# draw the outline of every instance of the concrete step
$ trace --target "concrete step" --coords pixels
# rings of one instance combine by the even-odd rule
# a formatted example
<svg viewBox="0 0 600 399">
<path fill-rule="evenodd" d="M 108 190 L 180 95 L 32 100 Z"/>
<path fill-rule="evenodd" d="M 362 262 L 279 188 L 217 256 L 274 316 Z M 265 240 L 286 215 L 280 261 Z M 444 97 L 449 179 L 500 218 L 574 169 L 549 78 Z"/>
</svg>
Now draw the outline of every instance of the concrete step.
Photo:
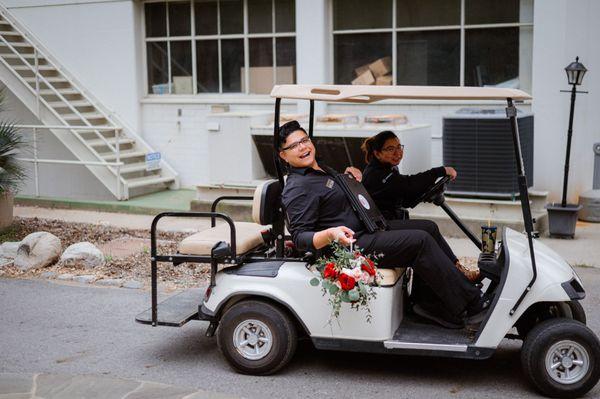
<svg viewBox="0 0 600 399">
<path fill-rule="evenodd" d="M 147 166 L 145 162 L 140 162 L 142 163 L 133 163 L 125 165 L 120 168 L 120 172 L 121 174 L 125 174 L 139 172 L 145 172 Z M 116 173 L 116 168 L 112 168 Z"/>
<path fill-rule="evenodd" d="M 46 89 L 40 90 L 40 94 L 43 95 L 52 96 L 52 95 L 56 96 L 57 92 L 64 96 L 67 95 L 76 95 L 81 94 L 78 89 L 72 88 L 56 88 L 56 91 L 51 89 Z"/>
<path fill-rule="evenodd" d="M 30 43 L 26 42 L 11 42 L 9 41 L 5 42 L 0 40 L 0 47 L 4 46 L 5 47 L 9 47 L 9 45 L 15 48 L 33 48 L 33 47 Z"/>
<path fill-rule="evenodd" d="M 102 139 L 85 140 L 90 146 L 95 147 L 99 147 L 106 146 L 107 143 L 112 145 L 116 145 L 117 141 L 118 140 L 114 137 L 109 137 L 104 140 Z M 136 140 L 129 138 L 125 137 L 121 137 L 120 139 L 119 137 L 119 145 L 134 144 Z"/>
<path fill-rule="evenodd" d="M 131 150 L 124 150 L 120 152 L 120 159 L 122 160 L 130 158 L 141 157 L 145 157 L 146 153 L 145 151 Z M 109 161 L 115 161 L 117 157 L 116 153 L 110 152 L 108 153 L 101 153 L 99 154 L 104 160 Z"/>
<path fill-rule="evenodd" d="M 55 76 L 57 77 L 44 77 L 44 79 L 39 79 L 40 84 L 44 84 L 44 80 L 50 83 L 68 83 L 68 80 L 60 76 Z M 35 83 L 36 81 L 36 77 L 27 77 L 26 76 L 25 81 L 29 83 Z"/>
<path fill-rule="evenodd" d="M 73 100 L 68 103 L 74 107 L 91 107 L 93 106 L 89 101 L 85 100 Z M 49 101 L 48 105 L 53 108 L 68 108 L 69 106 L 65 103 L 62 101 Z"/>
<path fill-rule="evenodd" d="M 173 182 L 175 180 L 173 177 L 151 176 L 146 176 L 140 178 L 130 179 L 126 179 L 127 186 L 131 189 L 144 186 L 148 186 Z"/>
<path fill-rule="evenodd" d="M 17 71 L 28 71 L 33 72 L 32 68 L 28 66 L 22 65 L 17 65 L 19 66 L 14 66 L 13 69 Z M 47 65 L 39 65 L 37 70 L 44 71 L 56 71 L 56 70 L 53 66 Z"/>
<path fill-rule="evenodd" d="M 0 35 L 3 36 L 22 36 L 19 32 L 6 30 L 5 25 L 2 25 L 2 27 L 0 31 Z"/>
<path fill-rule="evenodd" d="M 77 114 L 72 114 L 62 115 L 63 118 L 68 121 L 79 120 L 81 120 L 82 117 L 88 120 L 106 119 L 106 118 L 103 114 L 95 112 L 83 112 L 85 113 L 81 113 L 80 112 L 81 117 Z"/>
</svg>

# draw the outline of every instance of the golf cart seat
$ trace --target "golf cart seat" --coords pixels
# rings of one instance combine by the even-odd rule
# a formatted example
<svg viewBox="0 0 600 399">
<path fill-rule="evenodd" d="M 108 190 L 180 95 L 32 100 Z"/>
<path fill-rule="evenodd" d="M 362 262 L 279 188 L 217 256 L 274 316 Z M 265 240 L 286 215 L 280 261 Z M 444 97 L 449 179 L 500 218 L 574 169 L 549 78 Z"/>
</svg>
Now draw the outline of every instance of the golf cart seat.
<svg viewBox="0 0 600 399">
<path fill-rule="evenodd" d="M 255 223 L 247 222 L 234 222 L 235 228 L 236 253 L 238 256 L 247 253 L 263 244 L 264 245 L 263 232 L 268 231 L 278 215 L 279 204 L 281 192 L 280 186 L 277 180 L 269 180 L 260 184 L 256 189 L 253 197 L 252 210 L 252 217 Z M 187 237 L 180 242 L 178 250 L 180 254 L 204 256 L 210 256 L 212 248 L 218 243 L 222 241 L 229 244 L 231 236 L 229 224 L 224 223 L 199 232 Z"/>
<path fill-rule="evenodd" d="M 378 271 L 382 275 L 381 286 L 386 287 L 394 286 L 402 276 L 406 270 L 406 268 L 399 267 L 395 268 L 379 268 Z"/>
</svg>

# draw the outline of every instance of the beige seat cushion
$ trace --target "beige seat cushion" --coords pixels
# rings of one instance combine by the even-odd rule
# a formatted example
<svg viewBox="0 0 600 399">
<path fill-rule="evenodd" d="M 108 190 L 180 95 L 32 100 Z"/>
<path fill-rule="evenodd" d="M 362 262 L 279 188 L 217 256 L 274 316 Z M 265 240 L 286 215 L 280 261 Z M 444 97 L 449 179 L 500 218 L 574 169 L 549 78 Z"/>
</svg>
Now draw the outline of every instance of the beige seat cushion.
<svg viewBox="0 0 600 399">
<path fill-rule="evenodd" d="M 382 279 L 381 286 L 391 286 L 395 285 L 400 278 L 405 272 L 406 268 L 392 268 L 394 269 L 386 268 L 379 268 L 378 270 L 381 274 L 383 278 Z"/>
<path fill-rule="evenodd" d="M 228 224 L 224 223 L 191 235 L 180 242 L 179 247 L 179 253 L 184 254 L 193 255 L 210 256 L 213 246 L 220 241 L 224 241 L 230 244 L 230 229 Z M 241 255 L 255 248 L 263 243 L 261 232 L 269 228 L 268 227 L 253 223 L 243 222 L 235 222 L 236 236 L 236 254 Z"/>
</svg>

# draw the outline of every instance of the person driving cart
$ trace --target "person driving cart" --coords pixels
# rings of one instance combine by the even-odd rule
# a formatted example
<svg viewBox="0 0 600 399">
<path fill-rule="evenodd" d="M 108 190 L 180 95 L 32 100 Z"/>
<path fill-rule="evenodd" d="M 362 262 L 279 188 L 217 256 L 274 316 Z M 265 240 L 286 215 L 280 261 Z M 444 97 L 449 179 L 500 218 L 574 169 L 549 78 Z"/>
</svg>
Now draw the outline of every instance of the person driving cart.
<svg viewBox="0 0 600 399">
<path fill-rule="evenodd" d="M 392 229 L 403 229 L 422 230 L 429 233 L 452 262 L 470 281 L 475 282 L 479 277 L 479 271 L 475 269 L 469 269 L 463 266 L 440 233 L 436 223 L 429 220 L 410 220 L 408 211 L 405 209 L 422 195 L 441 177 L 448 176 L 453 180 L 458 176 L 454 168 L 446 166 L 436 167 L 423 172 L 412 175 L 404 175 L 399 173 L 398 167 L 403 158 L 404 152 L 404 146 L 393 131 L 382 131 L 374 136 L 367 138 L 361 146 L 367 165 L 362 176 L 362 183 L 369 193 L 384 216 L 394 225 Z"/>
<path fill-rule="evenodd" d="M 415 273 L 437 295 L 439 308 L 431 309 L 424 309 L 421 315 L 448 328 L 463 328 L 465 324 L 476 324 L 482 322 L 487 310 L 487 303 L 483 300 L 481 291 L 470 283 L 456 268 L 432 236 L 423 230 L 391 230 L 369 233 L 362 222 L 353 210 L 344 192 L 334 179 L 316 160 L 316 149 L 306 131 L 295 120 L 282 125 L 279 131 L 279 156 L 289 165 L 289 173 L 282 195 L 282 201 L 287 213 L 289 228 L 294 243 L 299 250 L 312 251 L 323 249 L 336 240 L 344 245 L 356 244 L 367 253 L 382 253 L 383 257 L 378 264 L 381 268 L 409 265 L 413 268 Z"/>
</svg>

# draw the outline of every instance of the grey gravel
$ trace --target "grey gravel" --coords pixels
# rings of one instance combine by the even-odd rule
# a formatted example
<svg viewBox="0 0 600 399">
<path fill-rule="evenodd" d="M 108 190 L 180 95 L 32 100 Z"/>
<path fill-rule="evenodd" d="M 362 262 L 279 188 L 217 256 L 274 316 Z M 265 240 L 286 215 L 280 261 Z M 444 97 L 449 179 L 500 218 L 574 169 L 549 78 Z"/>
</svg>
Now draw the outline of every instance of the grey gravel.
<svg viewBox="0 0 600 399">
<path fill-rule="evenodd" d="M 142 282 L 135 280 L 128 280 L 130 281 L 126 281 L 122 286 L 124 288 L 135 289 L 139 289 L 143 288 L 144 284 Z"/>
<path fill-rule="evenodd" d="M 57 276 L 57 279 L 62 280 L 72 280 L 74 276 L 73 274 L 69 273 L 64 273 Z"/>
<path fill-rule="evenodd" d="M 73 280 L 74 281 L 81 283 L 88 284 L 93 282 L 96 280 L 96 276 L 94 275 L 80 275 L 74 277 Z"/>
<path fill-rule="evenodd" d="M 120 287 L 123 283 L 123 279 L 103 279 L 95 282 L 95 284 L 105 286 L 115 286 Z"/>
</svg>

